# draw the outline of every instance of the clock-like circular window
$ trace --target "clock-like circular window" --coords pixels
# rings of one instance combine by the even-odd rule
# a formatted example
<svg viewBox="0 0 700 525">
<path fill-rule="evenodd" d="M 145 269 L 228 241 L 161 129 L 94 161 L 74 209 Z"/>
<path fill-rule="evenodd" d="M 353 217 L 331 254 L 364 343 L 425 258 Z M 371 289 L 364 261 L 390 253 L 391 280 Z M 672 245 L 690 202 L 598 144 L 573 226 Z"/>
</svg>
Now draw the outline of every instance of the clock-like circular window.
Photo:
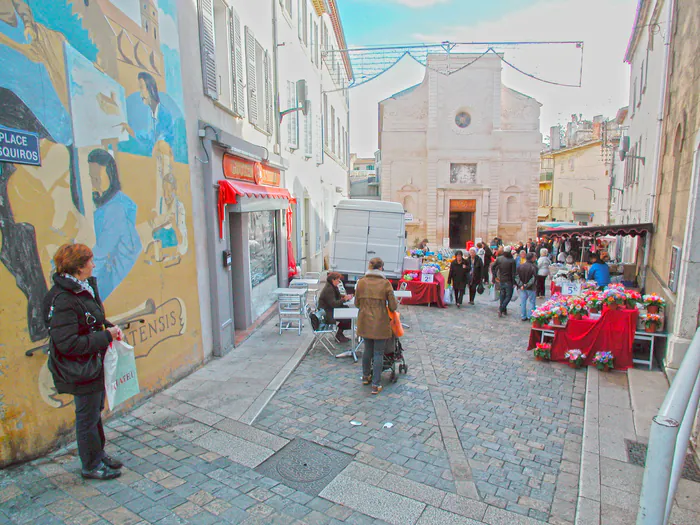
<svg viewBox="0 0 700 525">
<path fill-rule="evenodd" d="M 455 121 L 456 125 L 460 128 L 467 128 L 471 122 L 471 118 L 470 114 L 465 111 L 460 111 L 455 117 Z"/>
</svg>

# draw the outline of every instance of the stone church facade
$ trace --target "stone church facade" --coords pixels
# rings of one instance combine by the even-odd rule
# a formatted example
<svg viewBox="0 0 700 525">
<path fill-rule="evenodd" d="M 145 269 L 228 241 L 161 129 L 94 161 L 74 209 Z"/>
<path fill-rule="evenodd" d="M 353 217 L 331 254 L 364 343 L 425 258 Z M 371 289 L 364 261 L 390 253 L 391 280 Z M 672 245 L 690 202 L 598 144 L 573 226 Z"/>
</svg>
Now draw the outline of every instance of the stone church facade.
<svg viewBox="0 0 700 525">
<path fill-rule="evenodd" d="M 525 240 L 536 232 L 540 162 L 542 139 L 539 129 L 540 103 L 503 85 L 501 79 L 501 59 L 493 54 L 484 56 L 469 54 L 430 56 L 424 81 L 381 102 L 379 109 L 379 140 L 382 162 L 381 199 L 402 203 L 408 215 L 407 227 L 409 245 L 416 239 L 428 238 L 433 245 L 442 245 L 448 238 L 451 247 L 464 247 L 467 240 L 501 238 L 506 242 Z M 449 76 L 438 72 L 452 71 Z"/>
</svg>

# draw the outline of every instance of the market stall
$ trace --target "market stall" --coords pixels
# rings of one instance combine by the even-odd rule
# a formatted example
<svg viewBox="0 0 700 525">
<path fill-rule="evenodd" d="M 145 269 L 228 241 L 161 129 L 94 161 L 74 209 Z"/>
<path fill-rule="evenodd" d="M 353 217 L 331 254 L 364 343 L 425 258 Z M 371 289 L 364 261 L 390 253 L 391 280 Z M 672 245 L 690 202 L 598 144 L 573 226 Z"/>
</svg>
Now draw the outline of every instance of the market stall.
<svg viewBox="0 0 700 525">
<path fill-rule="evenodd" d="M 413 297 L 402 300 L 402 304 L 411 305 L 430 304 L 435 304 L 440 308 L 447 308 L 444 302 L 445 280 L 441 273 L 432 274 L 432 281 L 428 282 L 422 281 L 420 272 L 413 272 L 412 276 L 406 281 L 407 274 L 401 281 L 399 285 L 400 289 L 410 291 Z"/>
<path fill-rule="evenodd" d="M 451 250 L 444 249 L 437 252 L 426 252 L 417 249 L 407 253 L 409 263 L 404 263 L 403 277 L 399 283 L 399 287 L 412 292 L 412 298 L 404 300 L 402 304 L 416 305 L 423 304 L 435 304 L 441 308 L 445 308 L 444 295 L 449 272 L 449 266 L 453 259 L 453 254 Z"/>
<path fill-rule="evenodd" d="M 536 358 L 566 363 L 575 367 L 593 365 L 603 369 L 611 368 L 625 370 L 633 366 L 635 362 L 642 362 L 650 366 L 653 359 L 653 344 L 649 361 L 634 360 L 633 353 L 635 339 L 639 339 L 640 320 L 644 330 L 643 334 L 654 334 L 663 327 L 663 317 L 659 310 L 665 306 L 663 299 L 655 295 L 641 296 L 638 292 L 613 284 L 603 291 L 598 291 L 595 283 L 585 282 L 579 295 L 557 295 L 532 312 L 533 325 L 527 350 L 533 350 Z"/>
</svg>

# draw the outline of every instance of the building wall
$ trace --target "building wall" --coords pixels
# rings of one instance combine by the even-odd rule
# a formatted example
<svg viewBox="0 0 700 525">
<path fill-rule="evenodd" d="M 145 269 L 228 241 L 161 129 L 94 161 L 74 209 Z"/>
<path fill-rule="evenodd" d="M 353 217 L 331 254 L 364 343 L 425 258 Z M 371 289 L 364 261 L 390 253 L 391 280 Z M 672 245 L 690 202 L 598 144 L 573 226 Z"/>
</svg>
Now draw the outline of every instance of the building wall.
<svg viewBox="0 0 700 525">
<path fill-rule="evenodd" d="M 72 430 L 74 418 L 72 397 L 56 393 L 46 363 L 47 331 L 41 315 L 41 302 L 51 285 L 52 258 L 59 245 L 72 242 L 85 243 L 95 251 L 95 272 L 109 319 L 114 323 L 142 317 L 145 322 L 125 330 L 126 341 L 134 346 L 142 395 L 126 404 L 127 408 L 144 396 L 163 388 L 192 370 L 207 357 L 202 342 L 196 263 L 192 192 L 198 182 L 190 177 L 190 152 L 186 138 L 180 39 L 177 30 L 180 5 L 174 0 L 151 2 L 120 0 L 89 2 L 17 0 L 6 9 L 0 22 L 0 125 L 39 134 L 42 166 L 0 163 L 0 287 L 2 294 L 0 401 L 0 466 L 41 455 Z M 108 171 L 122 189 L 98 199 L 92 192 L 107 189 Z M 152 109 L 146 104 L 159 98 L 155 129 L 150 128 Z M 168 222 L 170 231 L 163 237 L 157 228 Z M 32 358 L 24 356 L 27 350 L 36 350 Z"/>
<path fill-rule="evenodd" d="M 582 213 L 593 214 L 593 218 L 587 222 L 591 224 L 607 224 L 608 218 L 609 185 L 610 175 L 601 153 L 601 141 L 595 141 L 587 144 L 559 151 L 553 153 L 554 165 L 552 207 L 552 220 L 574 222 L 574 213 Z"/>
<path fill-rule="evenodd" d="M 539 102 L 501 85 L 501 66 L 499 57 L 485 57 L 459 72 L 446 77 L 436 71 L 447 67 L 446 57 L 431 57 L 431 67 L 422 83 L 395 95 L 380 104 L 380 138 L 382 161 L 382 199 L 400 202 L 417 220 L 407 225 L 409 240 L 428 238 L 431 242 L 441 245 L 444 238 L 449 237 L 450 200 L 476 200 L 475 237 L 490 238 L 498 235 L 509 241 L 531 236 L 535 232 L 538 198 L 539 158 L 541 139 L 539 131 Z M 465 177 L 452 177 L 452 168 L 458 164 L 476 165 L 476 173 Z M 473 55 L 450 55 L 450 67 L 454 69 L 473 60 Z M 459 127 L 458 120 L 462 114 L 469 114 L 469 123 L 464 127 Z"/>
<path fill-rule="evenodd" d="M 284 116 L 281 125 L 282 154 L 290 162 L 285 181 L 286 186 L 299 202 L 295 209 L 295 256 L 304 271 L 323 271 L 324 257 L 328 255 L 335 203 L 349 194 L 347 176 L 349 160 L 347 138 L 349 131 L 347 90 L 340 89 L 348 84 L 347 75 L 337 54 L 324 55 L 324 51 L 340 48 L 328 13 L 319 14 L 309 0 L 293 1 L 291 17 L 286 9 L 278 6 L 278 39 L 280 43 L 278 63 L 279 79 L 278 83 L 281 111 L 293 106 L 288 96 L 288 84 L 306 79 L 311 110 L 306 117 L 301 112 Z M 305 1 L 307 5 L 306 10 L 307 26 L 301 25 L 300 11 Z M 324 99 L 328 114 L 326 118 L 327 130 L 324 129 Z M 336 118 L 334 123 L 330 123 L 331 109 Z M 324 33 L 328 35 L 326 47 L 322 37 Z M 335 137 L 330 137 L 334 129 Z M 302 262 L 302 254 L 307 257 Z"/>
<path fill-rule="evenodd" d="M 672 35 L 670 72 L 662 149 L 662 162 L 657 189 L 657 210 L 654 218 L 656 229 L 652 242 L 649 274 L 647 280 L 648 291 L 658 293 L 667 299 L 666 320 L 667 328 L 672 334 L 669 340 L 665 358 L 666 367 L 671 370 L 677 369 L 698 326 L 700 295 L 700 255 L 697 248 L 700 241 L 698 203 L 700 170 L 698 149 L 700 145 L 700 66 L 696 58 L 700 52 L 700 5 L 696 2 L 676 2 Z M 677 287 L 672 285 L 671 272 L 672 250 L 675 245 L 681 249 L 680 263 L 676 272 Z"/>
</svg>

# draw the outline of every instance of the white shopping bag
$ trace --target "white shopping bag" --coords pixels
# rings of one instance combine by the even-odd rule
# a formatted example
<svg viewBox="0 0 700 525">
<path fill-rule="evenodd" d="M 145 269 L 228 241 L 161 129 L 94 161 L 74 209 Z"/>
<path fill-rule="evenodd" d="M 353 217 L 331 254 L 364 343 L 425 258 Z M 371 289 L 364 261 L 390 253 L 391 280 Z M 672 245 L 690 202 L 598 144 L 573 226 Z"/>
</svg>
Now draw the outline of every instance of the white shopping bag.
<svg viewBox="0 0 700 525">
<path fill-rule="evenodd" d="M 110 345 L 104 358 L 105 386 L 107 399 L 110 410 L 139 393 L 140 391 L 135 360 L 134 349 L 123 341 L 115 340 Z"/>
<path fill-rule="evenodd" d="M 491 301 L 495 301 L 497 300 L 496 295 L 496 289 L 495 285 L 491 285 L 489 289 L 489 297 Z"/>
<path fill-rule="evenodd" d="M 519 290 L 517 286 L 515 286 L 514 289 L 512 298 L 511 302 L 517 302 L 517 301 L 519 297 Z"/>
<path fill-rule="evenodd" d="M 443 298 L 443 302 L 446 304 L 454 304 L 454 291 L 452 287 L 449 287 L 445 289 L 445 290 Z"/>
</svg>

